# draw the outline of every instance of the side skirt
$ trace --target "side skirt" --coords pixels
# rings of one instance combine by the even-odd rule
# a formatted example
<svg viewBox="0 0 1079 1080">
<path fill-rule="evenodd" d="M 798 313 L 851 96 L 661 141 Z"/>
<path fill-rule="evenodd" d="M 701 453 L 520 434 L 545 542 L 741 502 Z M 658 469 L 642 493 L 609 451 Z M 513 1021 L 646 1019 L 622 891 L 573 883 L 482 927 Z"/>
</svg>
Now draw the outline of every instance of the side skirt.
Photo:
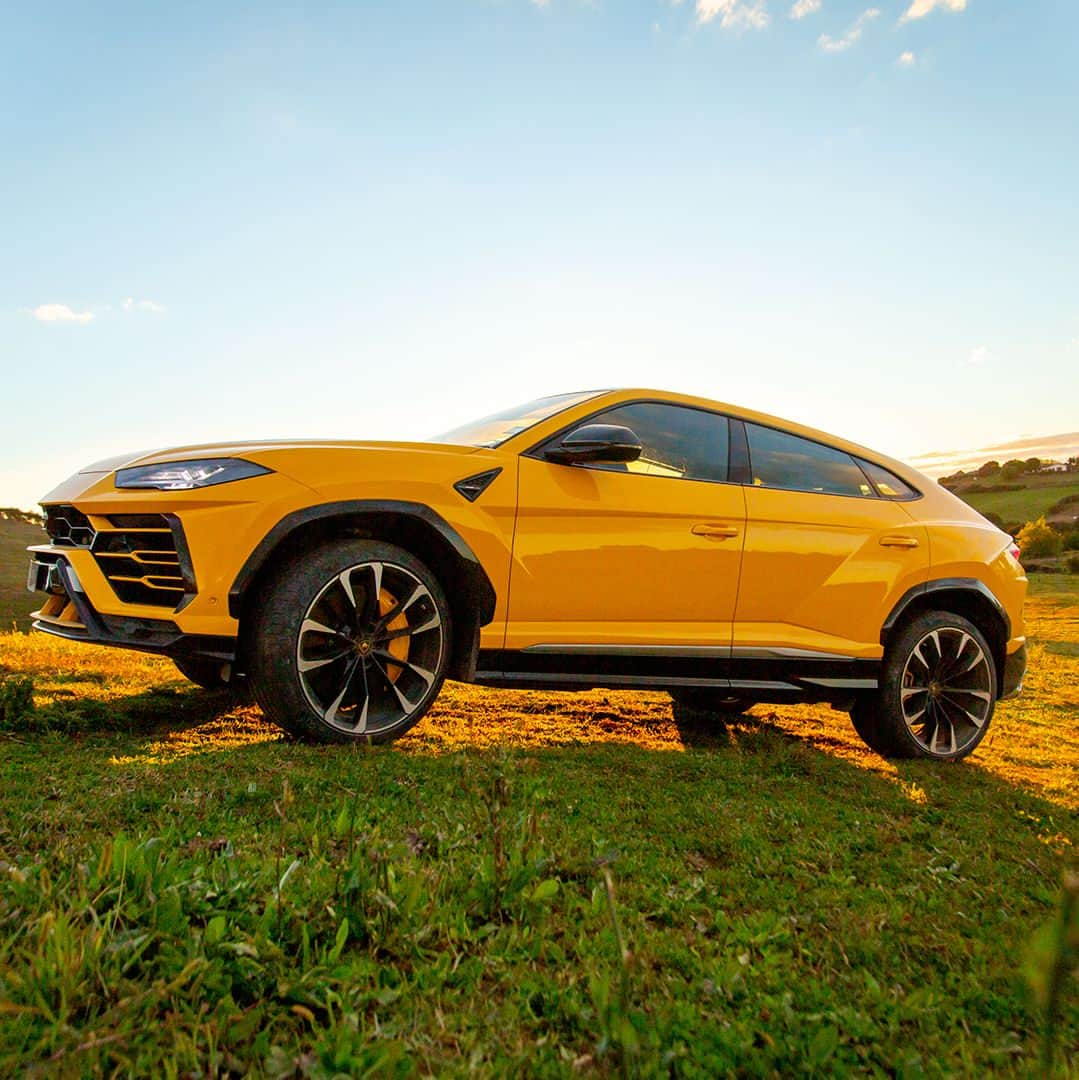
<svg viewBox="0 0 1079 1080">
<path fill-rule="evenodd" d="M 702 648 L 666 649 L 644 646 L 574 646 L 558 652 L 553 645 L 524 650 L 480 650 L 474 682 L 482 685 L 528 689 L 547 689 L 636 688 L 643 689 L 702 688 L 728 689 L 760 702 L 845 701 L 856 693 L 877 688 L 882 662 L 794 650 Z"/>
</svg>

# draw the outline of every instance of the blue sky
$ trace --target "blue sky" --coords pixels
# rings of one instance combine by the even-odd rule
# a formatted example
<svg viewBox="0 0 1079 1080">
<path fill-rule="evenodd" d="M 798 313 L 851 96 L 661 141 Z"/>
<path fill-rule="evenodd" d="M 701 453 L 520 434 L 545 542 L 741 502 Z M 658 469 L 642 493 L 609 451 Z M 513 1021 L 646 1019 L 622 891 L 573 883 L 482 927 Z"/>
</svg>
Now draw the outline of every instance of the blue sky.
<svg viewBox="0 0 1079 1080">
<path fill-rule="evenodd" d="M 552 392 L 613 385 L 656 385 L 749 405 L 838 432 L 899 456 L 1079 429 L 1079 6 L 1069 0 L 878 0 L 872 4 L 842 0 L 444 0 L 398 2 L 9 5 L 0 50 L 4 166 L 0 173 L 0 372 L 6 409 L 0 435 L 0 502 L 28 506 L 74 468 L 114 452 L 230 437 L 422 437 L 508 404 Z"/>
</svg>

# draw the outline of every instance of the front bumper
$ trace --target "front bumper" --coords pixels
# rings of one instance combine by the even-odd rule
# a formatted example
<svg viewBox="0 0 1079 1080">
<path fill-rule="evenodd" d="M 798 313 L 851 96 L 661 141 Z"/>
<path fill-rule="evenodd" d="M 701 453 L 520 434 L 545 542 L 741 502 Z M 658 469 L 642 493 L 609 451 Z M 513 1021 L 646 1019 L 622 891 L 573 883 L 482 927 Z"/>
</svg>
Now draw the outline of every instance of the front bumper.
<svg viewBox="0 0 1079 1080">
<path fill-rule="evenodd" d="M 1017 696 L 1022 690 L 1024 677 L 1027 665 L 1027 647 L 1025 643 L 1016 650 L 1006 656 L 1002 675 L 1000 700 Z"/>
<path fill-rule="evenodd" d="M 33 628 L 62 638 L 129 649 L 180 658 L 206 659 L 221 663 L 234 663 L 236 638 L 183 633 L 173 620 L 103 614 L 94 607 L 83 588 L 81 581 L 66 554 L 38 551 L 33 554 L 27 588 L 44 598 L 42 606 L 31 614 Z"/>
</svg>

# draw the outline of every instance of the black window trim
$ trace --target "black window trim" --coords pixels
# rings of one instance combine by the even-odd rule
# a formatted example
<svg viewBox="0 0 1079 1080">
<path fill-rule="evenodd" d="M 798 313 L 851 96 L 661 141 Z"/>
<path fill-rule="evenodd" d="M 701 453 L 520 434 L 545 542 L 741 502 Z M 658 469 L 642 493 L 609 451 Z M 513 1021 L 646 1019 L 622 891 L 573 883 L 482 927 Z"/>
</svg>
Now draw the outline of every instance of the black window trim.
<svg viewBox="0 0 1079 1080">
<path fill-rule="evenodd" d="M 847 456 L 857 467 L 869 486 L 873 494 L 869 496 L 800 488 L 793 488 L 762 484 L 758 485 L 753 483 L 752 458 L 748 443 L 748 432 L 746 432 L 746 449 L 749 465 L 749 475 L 745 485 L 756 490 L 785 491 L 835 497 L 856 499 L 862 501 L 871 498 L 887 502 L 901 502 L 914 501 L 923 497 L 923 493 L 901 477 L 896 477 L 915 494 L 909 497 L 888 496 L 881 494 L 877 486 L 868 475 L 863 467 L 863 459 L 852 453 L 818 439 L 797 433 L 773 424 L 762 423 L 755 420 L 742 420 L 743 425 L 749 424 L 775 431 L 790 437 L 803 440 Z M 867 458 L 864 461 L 894 475 L 894 471 Z"/>
<path fill-rule="evenodd" d="M 548 444 L 606 412 L 629 405 L 652 404 L 691 409 L 728 419 L 728 478 L 722 481 L 691 477 L 669 477 L 639 473 L 613 474 L 635 476 L 642 479 L 665 480 L 680 480 L 701 483 L 736 485 L 762 490 L 783 491 L 856 499 L 860 501 L 873 498 L 886 502 L 910 502 L 923 498 L 924 494 L 905 479 L 897 476 L 914 494 L 910 496 L 887 496 L 882 494 L 863 468 L 862 460 L 894 475 L 893 470 L 868 458 L 863 459 L 847 451 L 818 439 L 803 435 L 777 425 L 746 419 L 703 406 L 652 398 L 637 398 L 613 404 L 609 404 L 565 425 L 521 452 L 520 456 L 546 461 L 542 451 Z M 807 489 L 784 488 L 753 484 L 752 462 L 746 425 L 750 423 L 819 445 L 848 456 L 856 465 L 873 492 L 870 496 L 848 494 Z M 572 467 L 590 468 L 583 463 Z M 611 472 L 603 469 L 589 469 L 593 471 Z"/>
<path fill-rule="evenodd" d="M 644 479 L 730 485 L 735 486 L 746 486 L 742 480 L 731 479 L 732 467 L 732 448 L 735 438 L 735 427 L 743 425 L 741 419 L 715 409 L 655 398 L 638 398 L 607 405 L 562 427 L 521 452 L 521 456 L 549 462 L 543 455 L 543 449 L 567 433 L 588 423 L 596 417 L 608 412 L 631 405 L 644 404 L 662 405 L 674 408 L 690 409 L 726 419 L 728 424 L 727 480 L 713 480 L 697 477 L 674 477 L 642 473 L 620 473 L 605 469 L 591 467 L 587 462 L 570 466 L 615 475 L 626 475 Z M 744 430 L 741 437 L 745 439 Z M 746 451 L 748 461 L 748 445 Z"/>
<path fill-rule="evenodd" d="M 869 459 L 851 455 L 881 499 L 891 502 L 910 502 L 924 497 L 923 492 L 889 468 Z M 871 465 L 892 476 L 913 493 L 907 496 L 889 496 L 880 491 L 879 486 L 865 470 L 865 465 Z"/>
</svg>

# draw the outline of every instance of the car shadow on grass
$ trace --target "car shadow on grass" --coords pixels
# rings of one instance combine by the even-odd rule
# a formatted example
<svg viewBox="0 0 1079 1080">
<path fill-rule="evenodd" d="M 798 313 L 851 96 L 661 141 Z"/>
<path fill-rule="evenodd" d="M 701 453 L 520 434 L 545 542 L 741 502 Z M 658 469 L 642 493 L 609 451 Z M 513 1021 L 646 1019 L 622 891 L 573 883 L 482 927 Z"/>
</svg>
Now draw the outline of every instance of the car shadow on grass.
<svg viewBox="0 0 1079 1080">
<path fill-rule="evenodd" d="M 944 805 L 956 813 L 964 804 L 1023 815 L 1046 844 L 1058 849 L 1079 845 L 1076 810 L 1040 793 L 1034 785 L 1008 782 L 979 760 L 979 755 L 958 764 L 886 760 L 865 748 L 854 734 L 846 716 L 821 707 L 774 711 L 763 705 L 744 716 L 681 728 L 674 723 L 666 695 L 546 694 L 504 693 L 489 701 L 492 692 L 456 687 L 447 705 L 439 704 L 418 726 L 390 747 L 311 746 L 297 742 L 263 719 L 260 709 L 230 691 L 204 691 L 180 680 L 126 696 L 72 697 L 61 687 L 18 724 L 1 733 L 17 742 L 32 742 L 37 735 L 74 737 L 87 757 L 105 756 L 113 766 L 166 765 L 194 756 L 233 755 L 266 744 L 277 743 L 291 761 L 315 767 L 317 762 L 375 754 L 411 758 L 462 754 L 496 758 L 599 754 L 608 765 L 618 761 L 621 750 L 632 760 L 640 753 L 708 758 L 722 771 L 725 760 L 742 769 L 748 760 L 765 773 L 866 790 L 877 788 L 914 806 Z"/>
</svg>

